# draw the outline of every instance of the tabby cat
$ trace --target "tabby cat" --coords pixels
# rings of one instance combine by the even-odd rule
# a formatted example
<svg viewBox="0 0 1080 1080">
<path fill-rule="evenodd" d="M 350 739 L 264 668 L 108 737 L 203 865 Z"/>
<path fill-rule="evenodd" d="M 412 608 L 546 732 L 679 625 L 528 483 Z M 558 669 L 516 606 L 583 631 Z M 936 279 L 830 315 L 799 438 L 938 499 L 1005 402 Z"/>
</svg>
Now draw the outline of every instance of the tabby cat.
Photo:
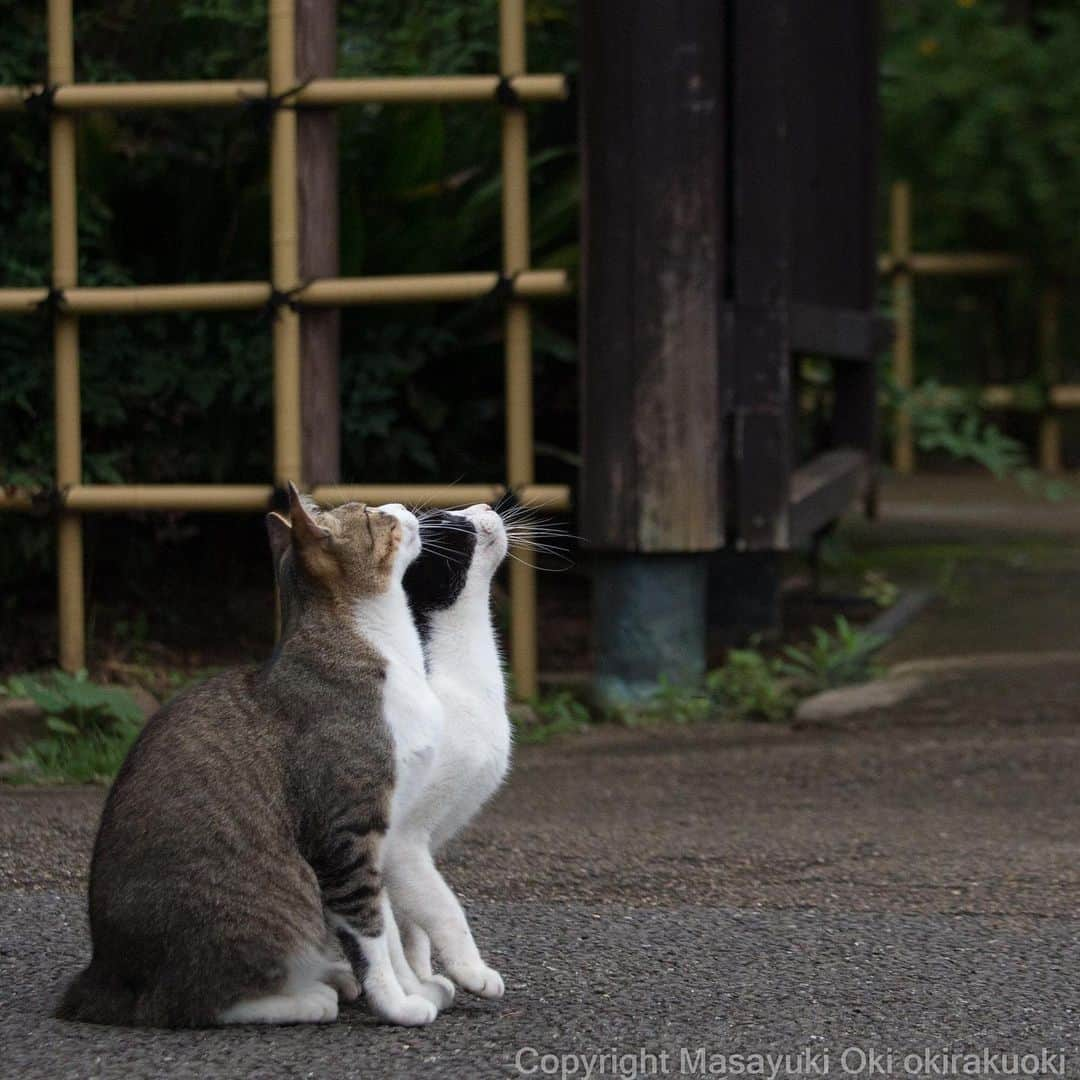
<svg viewBox="0 0 1080 1080">
<path fill-rule="evenodd" d="M 399 505 L 374 511 L 355 503 L 321 514 L 290 488 L 290 523 L 276 514 L 267 518 L 277 573 L 285 583 L 281 642 L 262 668 L 226 672 L 173 699 L 151 719 L 130 752 L 108 795 L 93 854 L 89 895 L 93 959 L 66 991 L 58 1016 L 101 1023 L 180 1027 L 252 1022 L 291 1023 L 332 1021 L 340 999 L 355 999 L 360 989 L 338 943 L 338 931 L 348 933 L 367 963 L 362 987 L 374 1013 L 393 1024 L 418 1025 L 432 1021 L 438 1009 L 428 997 L 405 992 L 392 964 L 387 900 L 382 877 L 382 849 L 403 768 L 421 786 L 442 726 L 441 707 L 424 682 L 418 636 L 410 620 L 401 577 L 421 548 L 417 520 Z M 419 681 L 408 673 L 420 663 Z"/>
</svg>

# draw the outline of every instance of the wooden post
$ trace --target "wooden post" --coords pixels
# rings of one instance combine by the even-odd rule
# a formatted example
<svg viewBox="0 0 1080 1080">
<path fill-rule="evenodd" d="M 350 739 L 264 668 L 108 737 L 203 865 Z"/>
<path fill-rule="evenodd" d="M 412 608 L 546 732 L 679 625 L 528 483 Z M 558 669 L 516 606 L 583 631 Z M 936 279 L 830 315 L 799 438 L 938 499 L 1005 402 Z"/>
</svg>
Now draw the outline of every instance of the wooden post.
<svg viewBox="0 0 1080 1080">
<path fill-rule="evenodd" d="M 890 247 L 892 262 L 892 302 L 895 333 L 893 348 L 894 366 L 893 376 L 897 386 L 904 391 L 910 391 L 914 383 L 914 308 L 913 277 L 909 263 L 912 247 L 911 196 L 910 185 L 904 181 L 897 181 L 892 186 L 890 194 Z M 893 452 L 893 466 L 901 474 L 913 473 L 915 465 L 915 454 L 909 413 L 901 408 L 895 418 Z"/>
<path fill-rule="evenodd" d="M 1062 371 L 1060 351 L 1060 328 L 1061 288 L 1057 284 L 1046 287 L 1040 298 L 1039 317 L 1039 342 L 1041 373 L 1050 398 L 1054 387 L 1061 381 Z M 1040 468 L 1047 473 L 1059 473 L 1062 469 L 1062 444 L 1061 419 L 1048 399 L 1045 411 L 1040 419 L 1039 436 L 1039 458 Z"/>
<path fill-rule="evenodd" d="M 299 269 L 301 281 L 339 276 L 338 126 L 335 109 L 304 108 L 297 115 L 299 238 Z M 310 484 L 337 484 L 340 480 L 341 423 L 339 374 L 340 312 L 335 308 L 316 310 L 306 308 L 300 315 L 301 387 L 304 479 Z M 337 67 L 337 0 L 296 0 L 296 76 L 299 81 L 315 78 L 333 78 Z"/>
<path fill-rule="evenodd" d="M 793 192 L 791 233 L 791 292 L 794 305 L 792 343 L 795 354 L 828 355 L 832 361 L 834 404 L 825 440 L 813 450 L 847 448 L 864 454 L 865 506 L 874 507 L 879 452 L 877 355 L 888 340 L 888 324 L 877 315 L 878 278 L 877 265 L 878 184 L 877 177 L 879 50 L 879 6 L 862 0 L 833 0 L 828 4 L 790 4 L 788 83 L 790 174 Z M 849 331 L 828 341 L 805 336 L 812 313 L 826 326 L 830 316 Z"/>
<path fill-rule="evenodd" d="M 789 508 L 792 465 L 790 411 L 792 349 L 790 324 L 792 227 L 792 197 L 789 98 L 791 52 L 789 0 L 732 0 L 736 38 L 727 52 L 732 56 L 733 112 L 733 215 L 729 245 L 733 279 L 727 285 L 734 298 L 734 354 L 728 361 L 734 388 L 733 478 L 735 503 L 731 525 L 739 551 L 776 552 L 789 544 Z"/>
<path fill-rule="evenodd" d="M 722 266 L 719 250 L 723 189 L 723 6 L 708 0 L 688 0 L 660 5 L 642 0 L 589 0 L 581 5 L 583 188 L 582 406 L 584 463 L 580 504 L 583 532 L 598 557 L 593 582 L 598 692 L 609 701 L 632 700 L 655 689 L 659 677 L 695 678 L 705 664 L 705 554 L 723 544 L 720 453 L 723 437 L 718 376 Z"/>
</svg>

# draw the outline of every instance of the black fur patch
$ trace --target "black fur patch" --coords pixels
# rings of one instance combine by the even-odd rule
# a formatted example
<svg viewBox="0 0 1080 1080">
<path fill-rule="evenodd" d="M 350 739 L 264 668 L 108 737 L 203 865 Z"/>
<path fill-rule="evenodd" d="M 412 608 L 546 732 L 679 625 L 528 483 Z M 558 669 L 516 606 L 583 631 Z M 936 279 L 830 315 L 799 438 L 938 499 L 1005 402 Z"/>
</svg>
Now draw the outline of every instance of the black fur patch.
<svg viewBox="0 0 1080 1080">
<path fill-rule="evenodd" d="M 462 593 L 476 544 L 475 526 L 465 518 L 440 511 L 425 516 L 421 526 L 422 552 L 406 571 L 403 582 L 412 614 L 422 641 L 426 645 L 430 632 L 431 614 L 452 605 Z"/>
</svg>

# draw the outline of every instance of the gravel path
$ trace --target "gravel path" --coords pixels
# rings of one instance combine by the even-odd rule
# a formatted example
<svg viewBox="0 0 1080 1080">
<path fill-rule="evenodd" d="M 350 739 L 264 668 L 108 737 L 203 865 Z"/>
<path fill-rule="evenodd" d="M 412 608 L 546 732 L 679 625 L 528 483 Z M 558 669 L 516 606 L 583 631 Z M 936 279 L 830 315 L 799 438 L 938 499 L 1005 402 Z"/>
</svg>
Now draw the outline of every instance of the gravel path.
<svg viewBox="0 0 1080 1080">
<path fill-rule="evenodd" d="M 807 1052 L 818 1056 L 780 1064 L 778 1076 L 818 1075 L 828 1052 L 828 1076 L 951 1075 L 941 1051 L 1052 1053 L 1040 1075 L 1080 1076 L 1080 808 L 1079 664 L 1055 667 L 941 679 L 908 704 L 839 731 L 793 731 L 755 727 L 603 732 L 520 751 L 512 782 L 447 860 L 449 875 L 464 896 L 482 946 L 507 979 L 507 998 L 496 1005 L 465 998 L 426 1031 L 379 1027 L 358 1007 L 328 1028 L 171 1033 L 104 1029 L 52 1021 L 49 1010 L 64 981 L 85 961 L 84 877 L 100 792 L 0 791 L 0 1076 L 23 1077 L 479 1077 L 564 1075 L 561 1064 L 533 1053 L 610 1055 L 592 1062 L 593 1076 L 708 1075 L 709 1055 Z M 870 1050 L 894 1053 L 891 1072 L 856 1068 Z M 669 1058 L 610 1060 L 612 1051 L 667 1053 Z M 712 1075 L 732 1075 L 735 1059 L 716 1057 Z M 565 1075 L 584 1077 L 587 1061 L 569 1057 Z M 919 1068 L 904 1056 L 935 1054 Z"/>
</svg>

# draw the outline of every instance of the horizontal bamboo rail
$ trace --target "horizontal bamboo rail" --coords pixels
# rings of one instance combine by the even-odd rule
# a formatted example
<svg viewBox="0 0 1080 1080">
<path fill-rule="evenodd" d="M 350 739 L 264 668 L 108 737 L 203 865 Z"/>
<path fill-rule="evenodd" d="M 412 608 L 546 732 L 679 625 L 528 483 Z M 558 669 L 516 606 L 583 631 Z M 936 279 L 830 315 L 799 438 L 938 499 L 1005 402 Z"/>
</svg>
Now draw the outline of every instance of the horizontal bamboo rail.
<svg viewBox="0 0 1080 1080">
<path fill-rule="evenodd" d="M 56 85 L 51 102 L 56 109 L 75 112 L 101 110 L 231 108 L 266 99 L 270 92 L 269 82 L 259 80 L 79 84 L 73 83 Z M 367 104 L 473 103 L 494 100 L 502 85 L 498 75 L 461 76 L 313 79 L 300 86 L 290 82 L 287 101 L 293 105 L 319 108 Z M 506 79 L 506 91 L 524 102 L 546 102 L 562 100 L 567 96 L 566 79 L 560 75 L 519 75 Z M 0 86 L 0 113 L 32 108 L 46 90 L 41 84 L 28 87 Z"/>
<path fill-rule="evenodd" d="M 74 315 L 139 314 L 185 311 L 252 310 L 265 307 L 273 298 L 270 284 L 258 282 L 226 282 L 214 284 L 181 284 L 138 286 L 76 287 L 62 291 L 62 308 Z M 501 279 L 499 273 L 472 272 L 468 273 L 350 278 L 318 279 L 301 286 L 289 294 L 293 305 L 339 307 L 398 303 L 455 302 L 479 299 L 499 288 Z M 573 291 L 566 271 L 525 271 L 505 283 L 510 297 L 524 299 L 556 298 L 569 295 Z M 48 288 L 0 289 L 0 314 L 32 314 L 50 298 Z"/>
<path fill-rule="evenodd" d="M 75 484 L 67 488 L 54 490 L 0 489 L 0 511 L 30 511 L 38 507 L 46 509 L 60 508 L 75 513 L 144 512 L 257 512 L 271 509 L 278 493 L 272 485 L 182 485 Z M 352 501 L 378 505 L 394 502 L 433 507 L 463 507 L 479 503 L 493 504 L 510 493 L 505 486 L 497 484 L 445 485 L 374 484 L 317 486 L 311 490 L 312 497 L 323 506 L 333 506 Z M 527 506 L 565 511 L 570 505 L 570 489 L 563 485 L 533 485 L 513 491 L 513 500 Z"/>
<path fill-rule="evenodd" d="M 878 256 L 878 271 L 890 279 L 895 333 L 893 346 L 894 380 L 901 391 L 910 392 L 914 384 L 914 344 L 915 322 L 914 284 L 916 277 L 941 276 L 994 276 L 1022 271 L 1027 265 L 1025 258 L 1007 253 L 916 253 L 912 251 L 912 214 L 910 185 L 902 181 L 893 184 L 890 194 L 890 251 Z M 1046 404 L 1040 420 L 1038 461 L 1044 472 L 1061 471 L 1061 423 L 1056 411 L 1080 408 L 1080 386 L 1057 383 L 1062 368 L 1059 345 L 1060 295 L 1056 289 L 1047 289 L 1041 300 L 1039 316 L 1039 348 L 1041 373 L 1046 386 Z M 894 417 L 893 444 L 893 467 L 902 474 L 913 473 L 916 464 L 915 445 L 909 415 L 901 408 Z M 983 387 L 978 393 L 979 404 L 988 409 L 1016 409 L 1024 407 L 1024 391 L 1013 387 L 995 385 Z M 941 400 L 962 401 L 966 395 L 959 388 L 943 387 L 940 391 Z"/>
<path fill-rule="evenodd" d="M 567 295 L 571 285 L 565 272 L 530 270 L 526 103 L 565 99 L 568 89 L 563 76 L 525 74 L 525 0 L 500 0 L 500 75 L 393 78 L 323 78 L 297 82 L 295 66 L 295 0 L 268 0 L 269 79 L 83 85 L 74 81 L 72 0 L 48 0 L 48 84 L 29 87 L 0 86 L 0 112 L 46 111 L 50 125 L 53 270 L 50 287 L 0 289 L 0 314 L 23 315 L 45 310 L 53 320 L 56 399 L 56 484 L 46 490 L 0 488 L 0 511 L 55 513 L 58 524 L 59 651 L 61 666 L 70 671 L 85 666 L 81 514 L 103 512 L 255 512 L 269 508 L 286 480 L 302 485 L 299 307 L 478 301 L 490 295 L 505 304 L 507 484 L 435 485 L 339 485 L 316 487 L 312 495 L 326 505 L 345 501 L 422 503 L 433 507 L 491 503 L 509 494 L 523 504 L 565 511 L 571 503 L 568 487 L 533 483 L 531 324 L 527 300 Z M 299 280 L 296 108 L 419 103 L 493 102 L 502 108 L 503 254 L 501 271 Z M 76 114 L 89 110 L 240 108 L 251 106 L 270 114 L 271 281 L 86 287 L 77 283 Z M 273 315 L 274 485 L 99 485 L 82 483 L 78 331 L 80 316 L 185 311 L 251 310 L 263 308 Z M 535 570 L 520 558 L 511 567 L 512 667 L 516 694 L 527 698 L 537 693 Z"/>
<path fill-rule="evenodd" d="M 1027 262 L 1021 257 L 1005 253 L 910 253 L 905 258 L 891 254 L 881 254 L 878 259 L 878 271 L 884 275 L 890 275 L 902 269 L 919 276 L 964 276 L 997 275 L 1023 269 Z"/>
</svg>

